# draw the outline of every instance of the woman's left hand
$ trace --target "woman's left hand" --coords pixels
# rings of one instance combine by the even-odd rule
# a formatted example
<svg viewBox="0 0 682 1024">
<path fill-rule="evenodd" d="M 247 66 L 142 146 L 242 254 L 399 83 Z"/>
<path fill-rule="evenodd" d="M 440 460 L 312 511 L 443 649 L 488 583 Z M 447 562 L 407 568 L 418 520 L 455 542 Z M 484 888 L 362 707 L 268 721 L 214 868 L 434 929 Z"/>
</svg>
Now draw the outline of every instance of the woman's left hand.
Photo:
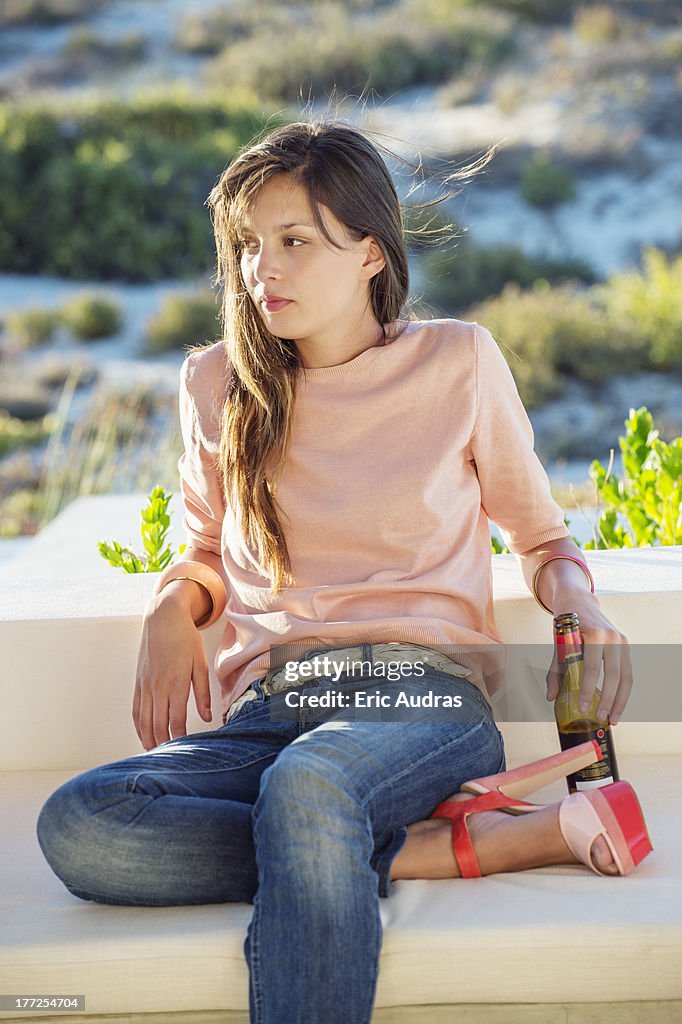
<svg viewBox="0 0 682 1024">
<path fill-rule="evenodd" d="M 603 665 L 604 675 L 601 697 L 598 707 L 599 720 L 617 724 L 629 698 L 633 683 L 633 673 L 628 640 L 610 621 L 602 612 L 595 596 L 583 590 L 555 595 L 553 611 L 554 616 L 567 612 L 575 612 L 578 616 L 584 647 L 584 674 L 579 701 L 580 711 L 587 711 L 591 703 Z M 552 663 L 546 677 L 548 701 L 555 701 L 560 689 L 560 679 L 558 671 L 558 658 L 555 644 Z"/>
</svg>

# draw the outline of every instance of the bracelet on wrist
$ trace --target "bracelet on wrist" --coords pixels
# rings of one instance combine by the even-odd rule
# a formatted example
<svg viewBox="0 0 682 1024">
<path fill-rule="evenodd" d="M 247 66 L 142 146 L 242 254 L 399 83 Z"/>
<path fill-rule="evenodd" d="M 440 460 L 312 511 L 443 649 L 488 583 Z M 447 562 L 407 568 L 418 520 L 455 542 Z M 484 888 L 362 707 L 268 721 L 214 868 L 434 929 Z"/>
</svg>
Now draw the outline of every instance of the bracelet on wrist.
<svg viewBox="0 0 682 1024">
<path fill-rule="evenodd" d="M 197 583 L 209 597 L 211 602 L 211 607 L 208 613 L 204 614 L 199 620 L 194 623 L 197 628 L 204 626 L 212 616 L 215 609 L 215 602 L 212 593 L 204 584 L 190 576 L 175 576 L 172 580 L 168 580 L 161 589 L 165 589 L 165 587 L 176 581 L 188 580 Z"/>
<path fill-rule="evenodd" d="M 155 596 L 159 594 L 164 587 L 174 580 L 187 579 L 197 583 L 207 591 L 212 603 L 210 611 L 194 624 L 198 628 L 206 628 L 214 623 L 222 614 L 226 605 L 227 597 L 224 583 L 218 573 L 201 562 L 188 560 L 169 567 L 161 574 L 154 591 Z"/>
<path fill-rule="evenodd" d="M 544 610 L 550 614 L 554 614 L 552 610 L 546 606 L 539 596 L 538 591 L 538 582 L 541 571 L 549 562 L 561 559 L 569 560 L 580 566 L 587 578 L 590 584 L 591 594 L 595 592 L 594 580 L 587 564 L 583 561 L 575 556 L 564 554 L 556 554 L 543 559 L 536 567 L 533 573 L 531 584 L 532 593 L 536 601 Z"/>
</svg>

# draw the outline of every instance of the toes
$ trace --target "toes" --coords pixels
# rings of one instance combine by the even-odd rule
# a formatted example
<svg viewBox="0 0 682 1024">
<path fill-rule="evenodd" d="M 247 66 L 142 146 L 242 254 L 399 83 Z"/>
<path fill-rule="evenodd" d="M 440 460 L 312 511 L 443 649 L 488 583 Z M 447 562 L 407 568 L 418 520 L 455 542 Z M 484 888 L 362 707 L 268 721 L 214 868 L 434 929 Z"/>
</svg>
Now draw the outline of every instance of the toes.
<svg viewBox="0 0 682 1024">
<path fill-rule="evenodd" d="M 602 836 L 597 836 L 592 847 L 591 855 L 596 867 L 601 871 L 607 874 L 618 874 L 618 870 L 607 842 Z"/>
</svg>

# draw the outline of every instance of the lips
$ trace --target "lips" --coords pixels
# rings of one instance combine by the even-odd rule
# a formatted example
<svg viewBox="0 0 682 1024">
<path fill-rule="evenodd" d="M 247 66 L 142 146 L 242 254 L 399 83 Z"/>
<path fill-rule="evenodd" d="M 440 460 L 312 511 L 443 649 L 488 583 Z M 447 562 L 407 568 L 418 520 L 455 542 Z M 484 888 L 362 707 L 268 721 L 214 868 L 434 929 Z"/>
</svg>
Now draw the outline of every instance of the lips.
<svg viewBox="0 0 682 1024">
<path fill-rule="evenodd" d="M 292 300 L 276 296 L 265 296 L 262 301 L 265 308 L 270 312 L 276 312 L 284 308 L 291 303 Z"/>
</svg>

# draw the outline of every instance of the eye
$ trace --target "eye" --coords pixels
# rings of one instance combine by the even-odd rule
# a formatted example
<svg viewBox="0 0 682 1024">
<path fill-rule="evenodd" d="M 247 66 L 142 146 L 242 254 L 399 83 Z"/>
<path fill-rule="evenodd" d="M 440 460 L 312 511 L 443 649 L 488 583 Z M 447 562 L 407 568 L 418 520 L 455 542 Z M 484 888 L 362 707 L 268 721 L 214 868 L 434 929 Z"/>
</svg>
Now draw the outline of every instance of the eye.
<svg viewBox="0 0 682 1024">
<path fill-rule="evenodd" d="M 293 238 L 295 237 L 288 236 L 285 240 L 286 243 L 296 243 L 296 246 L 288 246 L 291 247 L 295 247 L 298 245 L 304 245 L 305 241 L 301 239 Z"/>
</svg>

